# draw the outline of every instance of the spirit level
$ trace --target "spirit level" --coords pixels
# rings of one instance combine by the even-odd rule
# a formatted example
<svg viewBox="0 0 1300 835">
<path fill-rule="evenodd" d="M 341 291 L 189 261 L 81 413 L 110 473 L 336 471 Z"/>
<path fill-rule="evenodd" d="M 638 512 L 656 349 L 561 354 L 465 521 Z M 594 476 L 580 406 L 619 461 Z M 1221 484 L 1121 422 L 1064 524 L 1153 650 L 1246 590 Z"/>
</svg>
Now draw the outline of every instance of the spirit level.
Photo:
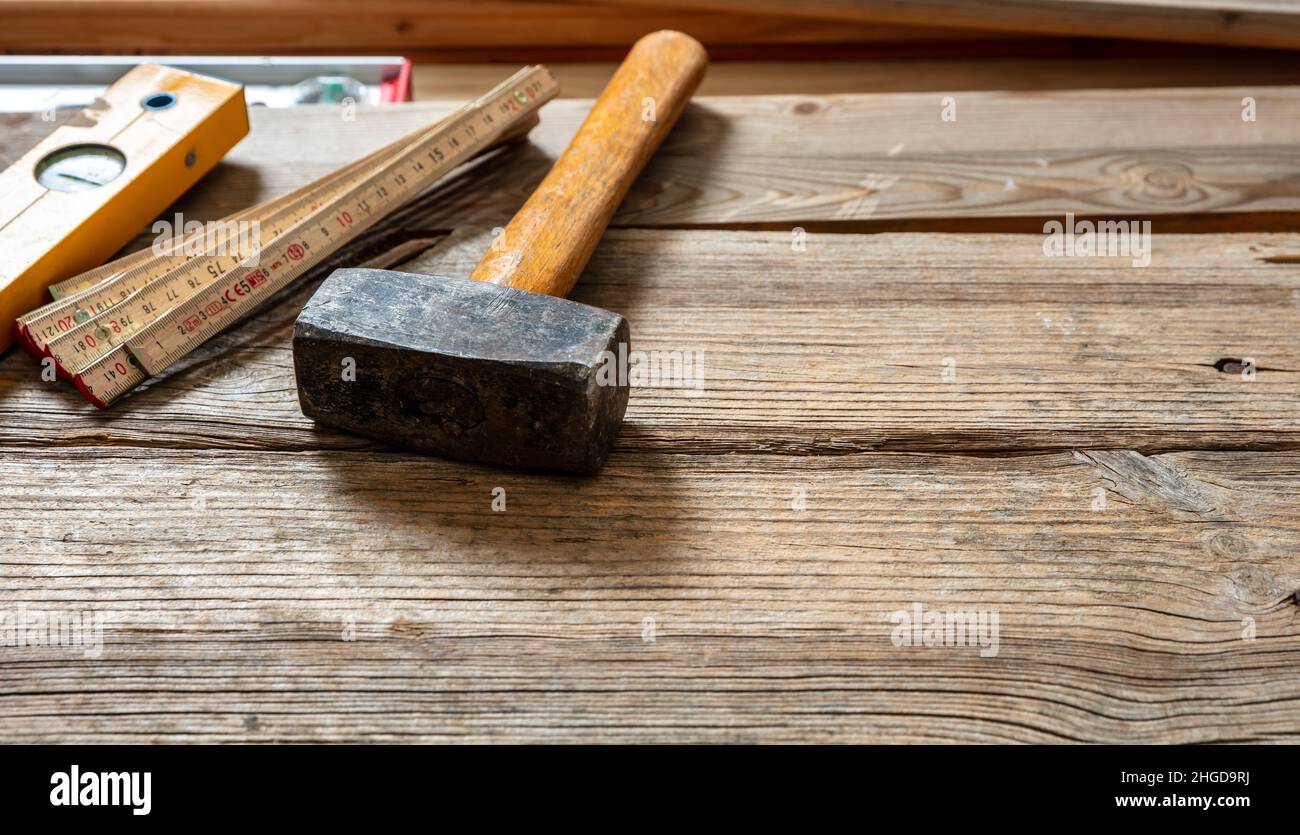
<svg viewBox="0 0 1300 835">
<path fill-rule="evenodd" d="M 212 168 L 248 131 L 247 112 L 241 86 L 162 66 L 147 64 L 136 66 L 103 93 L 102 97 L 58 128 L 0 175 L 0 323 L 0 352 L 13 342 L 8 322 L 42 303 L 47 285 L 102 263 Z"/>
</svg>

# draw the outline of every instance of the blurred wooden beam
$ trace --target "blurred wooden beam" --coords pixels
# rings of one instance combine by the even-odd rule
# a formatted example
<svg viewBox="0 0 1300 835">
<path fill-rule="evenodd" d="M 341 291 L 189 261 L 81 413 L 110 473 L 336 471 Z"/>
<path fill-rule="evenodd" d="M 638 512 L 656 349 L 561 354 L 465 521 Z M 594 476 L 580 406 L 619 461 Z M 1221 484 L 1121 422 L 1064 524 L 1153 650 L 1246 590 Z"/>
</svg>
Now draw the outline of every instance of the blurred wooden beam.
<svg viewBox="0 0 1300 835">
<path fill-rule="evenodd" d="M 661 5 L 683 10 L 709 10 L 756 15 L 781 15 L 840 21 L 847 24 L 928 25 L 936 23 L 958 29 L 1083 37 L 1102 37 L 1274 48 L 1300 48 L 1300 4 L 1287 0 L 654 0 Z M 605 0 L 619 5 L 634 6 L 646 0 Z"/>
<path fill-rule="evenodd" d="M 618 60 L 636 37 L 659 28 L 681 29 L 704 41 L 715 59 L 837 59 L 885 56 L 944 56 L 1069 55 L 1100 48 L 1118 38 L 1145 50 L 1155 41 L 1279 48 L 1300 48 L 1300 5 L 1278 0 L 889 0 L 558 0 L 375 0 L 362 6 L 354 0 L 223 0 L 0 0 L 0 51 L 9 53 L 282 54 L 398 53 L 427 61 Z"/>
<path fill-rule="evenodd" d="M 843 21 L 791 15 L 670 7 L 654 3 L 637 5 L 529 0 L 486 0 L 477 3 L 448 0 L 376 0 L 362 4 L 354 0 L 198 0 L 168 3 L 156 0 L 0 0 L 0 50 L 11 53 L 249 54 L 401 53 L 410 57 L 436 57 L 450 53 L 495 60 L 618 59 L 631 43 L 649 31 L 669 27 L 689 32 L 713 49 L 739 54 L 752 45 L 794 47 L 831 44 L 895 45 L 899 44 L 984 42 L 1006 38 L 972 30 Z"/>
<path fill-rule="evenodd" d="M 879 58 L 871 60 L 765 61 L 739 60 L 713 62 L 701 87 L 699 95 L 826 94 L 921 91 L 1002 90 L 1122 89 L 1150 87 L 1276 86 L 1280 79 L 1300 78 L 1300 51 L 1225 49 L 1175 46 L 1152 55 L 1074 56 L 1031 58 L 1019 56 L 972 58 Z M 420 62 L 414 66 L 413 94 L 416 101 L 470 99 L 497 83 L 509 67 L 499 63 L 472 63 Z M 614 61 L 548 62 L 562 83 L 561 98 L 596 98 L 618 65 Z"/>
</svg>

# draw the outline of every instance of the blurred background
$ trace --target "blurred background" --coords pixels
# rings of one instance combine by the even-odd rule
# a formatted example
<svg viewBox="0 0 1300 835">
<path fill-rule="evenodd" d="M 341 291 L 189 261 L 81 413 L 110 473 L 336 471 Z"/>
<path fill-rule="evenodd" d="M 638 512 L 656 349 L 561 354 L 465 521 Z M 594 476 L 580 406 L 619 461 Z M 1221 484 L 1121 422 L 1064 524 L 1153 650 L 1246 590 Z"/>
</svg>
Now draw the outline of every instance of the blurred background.
<svg viewBox="0 0 1300 835">
<path fill-rule="evenodd" d="M 661 27 L 687 31 L 706 44 L 714 61 L 702 95 L 777 93 L 820 94 L 904 90 L 1097 88 L 1292 83 L 1300 66 L 1292 49 L 1300 45 L 1300 8 L 1284 0 L 1033 0 L 1011 3 L 983 0 L 544 0 L 460 2 L 449 0 L 203 0 L 0 0 L 1 110 L 28 110 L 50 105 L 50 93 L 30 87 L 43 82 L 59 87 L 61 96 L 80 96 L 68 86 L 104 84 L 124 71 L 123 62 L 95 61 L 96 56 L 168 56 L 180 58 L 244 57 L 216 69 L 256 87 L 249 99 L 271 106 L 348 98 L 366 102 L 466 98 L 500 78 L 502 64 L 545 61 L 564 79 L 566 97 L 596 95 L 629 45 L 642 34 Z"/>
</svg>

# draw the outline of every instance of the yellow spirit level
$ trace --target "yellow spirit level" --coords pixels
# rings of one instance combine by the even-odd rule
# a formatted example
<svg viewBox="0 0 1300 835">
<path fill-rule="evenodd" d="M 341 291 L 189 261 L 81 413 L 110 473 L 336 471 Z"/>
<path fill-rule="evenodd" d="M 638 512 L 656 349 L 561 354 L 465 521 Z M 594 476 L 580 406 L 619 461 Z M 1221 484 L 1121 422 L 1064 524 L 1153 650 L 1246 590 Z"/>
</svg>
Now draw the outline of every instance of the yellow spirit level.
<svg viewBox="0 0 1300 835">
<path fill-rule="evenodd" d="M 135 67 L 108 89 L 104 95 L 57 129 L 0 175 L 0 352 L 12 345 L 14 319 L 46 301 L 46 286 L 102 264 L 205 174 L 249 131 L 242 86 L 162 66 L 146 64 Z"/>
</svg>

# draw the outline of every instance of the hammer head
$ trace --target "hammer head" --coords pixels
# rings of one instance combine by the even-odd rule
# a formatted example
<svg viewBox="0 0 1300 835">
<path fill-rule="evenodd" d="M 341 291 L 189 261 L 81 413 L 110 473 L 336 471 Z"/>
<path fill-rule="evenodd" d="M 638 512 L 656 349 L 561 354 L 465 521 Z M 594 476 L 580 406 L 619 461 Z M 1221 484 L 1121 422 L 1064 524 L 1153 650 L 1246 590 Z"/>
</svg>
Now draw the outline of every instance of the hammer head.
<svg viewBox="0 0 1300 835">
<path fill-rule="evenodd" d="M 297 319 L 292 340 L 295 371 L 302 413 L 319 422 L 414 450 L 457 459 L 572 472 L 595 472 L 607 456 L 623 417 L 629 394 L 608 365 L 630 334 L 623 316 L 568 300 L 473 280 L 370 269 L 341 269 L 324 282 Z"/>
</svg>

